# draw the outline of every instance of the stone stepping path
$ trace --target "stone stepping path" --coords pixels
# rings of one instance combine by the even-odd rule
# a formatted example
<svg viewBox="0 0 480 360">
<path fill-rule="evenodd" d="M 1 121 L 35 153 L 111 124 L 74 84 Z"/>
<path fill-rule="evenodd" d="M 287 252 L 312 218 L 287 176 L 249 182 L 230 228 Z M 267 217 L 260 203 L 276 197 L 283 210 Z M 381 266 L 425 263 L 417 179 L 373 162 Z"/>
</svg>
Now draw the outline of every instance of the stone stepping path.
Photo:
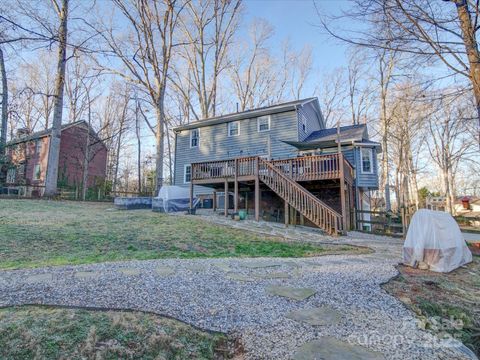
<svg viewBox="0 0 480 360">
<path fill-rule="evenodd" d="M 271 295 L 275 295 L 279 296 L 298 301 L 304 300 L 316 294 L 316 290 L 309 288 L 299 288 L 284 286 L 270 286 L 266 288 L 267 293 Z"/>
<path fill-rule="evenodd" d="M 237 281 L 250 282 L 252 282 L 256 280 L 255 278 L 239 273 L 227 273 L 226 276 L 229 279 Z"/>
<path fill-rule="evenodd" d="M 118 270 L 124 275 L 127 276 L 137 276 L 141 274 L 141 270 L 136 268 L 122 268 Z"/>
<path fill-rule="evenodd" d="M 275 267 L 279 267 L 286 264 L 284 264 L 279 262 L 265 261 L 260 260 L 258 261 L 244 263 L 241 265 L 242 267 L 254 269 L 263 268 Z"/>
<path fill-rule="evenodd" d="M 269 272 L 271 273 L 258 274 L 260 273 L 254 274 L 253 275 L 254 277 L 258 279 L 286 279 L 290 278 L 290 275 L 288 273 L 284 272 Z"/>
<path fill-rule="evenodd" d="M 191 264 L 187 266 L 186 265 L 187 270 L 191 271 L 192 272 L 201 272 L 206 271 L 207 267 L 201 264 Z"/>
<path fill-rule="evenodd" d="M 175 271 L 173 268 L 166 266 L 157 266 L 155 269 L 155 273 L 160 276 L 167 276 L 171 275 L 175 273 Z"/>
<path fill-rule="evenodd" d="M 342 317 L 341 313 L 333 308 L 328 306 L 322 307 L 297 310 L 288 313 L 286 317 L 293 320 L 315 326 L 319 326 L 334 325 L 339 323 Z"/>
<path fill-rule="evenodd" d="M 98 272 L 92 271 L 77 271 L 76 273 L 75 271 L 74 277 L 77 279 L 97 279 L 102 275 Z"/>
<path fill-rule="evenodd" d="M 25 281 L 28 283 L 38 283 L 49 282 L 53 280 L 53 275 L 49 273 L 46 273 L 42 274 L 30 275 L 25 278 Z"/>
<path fill-rule="evenodd" d="M 232 269 L 228 264 L 224 264 L 222 263 L 220 264 L 216 264 L 215 267 L 222 271 L 227 272 L 233 271 L 232 270 Z"/>
<path fill-rule="evenodd" d="M 321 337 L 320 339 L 306 343 L 294 354 L 294 360 L 375 360 L 385 359 L 383 355 L 377 352 L 372 351 L 364 347 L 358 345 L 354 345 L 344 342 L 332 337 Z"/>
</svg>

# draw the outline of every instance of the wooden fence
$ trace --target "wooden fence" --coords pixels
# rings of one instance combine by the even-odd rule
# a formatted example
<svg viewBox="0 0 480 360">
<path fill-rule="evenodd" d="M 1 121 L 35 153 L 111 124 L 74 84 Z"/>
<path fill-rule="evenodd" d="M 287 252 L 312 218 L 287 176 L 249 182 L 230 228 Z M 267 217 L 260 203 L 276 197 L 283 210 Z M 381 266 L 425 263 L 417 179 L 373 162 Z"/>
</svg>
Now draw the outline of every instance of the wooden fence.
<svg viewBox="0 0 480 360">
<path fill-rule="evenodd" d="M 356 225 L 356 229 L 360 231 L 366 231 L 372 233 L 384 235 L 405 236 L 412 217 L 417 208 L 413 204 L 399 209 L 401 210 L 396 212 L 361 210 L 352 210 L 352 213 L 355 219 Z M 369 215 L 370 220 L 365 219 L 365 215 Z"/>
</svg>

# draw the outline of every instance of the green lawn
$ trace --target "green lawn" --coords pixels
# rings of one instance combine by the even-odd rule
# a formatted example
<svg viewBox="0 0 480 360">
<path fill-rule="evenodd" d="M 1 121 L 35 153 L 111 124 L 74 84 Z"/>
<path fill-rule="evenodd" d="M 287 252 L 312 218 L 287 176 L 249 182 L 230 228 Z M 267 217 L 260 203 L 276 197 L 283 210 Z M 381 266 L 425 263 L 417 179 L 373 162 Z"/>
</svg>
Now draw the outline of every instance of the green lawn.
<svg viewBox="0 0 480 360">
<path fill-rule="evenodd" d="M 270 237 L 205 222 L 195 217 L 176 217 L 144 210 L 135 210 L 129 211 L 115 210 L 112 204 L 50 201 L 38 200 L 0 199 L 0 269 L 6 269 L 55 265 L 92 263 L 97 262 L 138 259 L 219 257 L 257 257 L 261 256 L 282 257 L 298 257 L 320 255 L 330 253 L 364 251 L 353 247 L 328 245 L 317 246 L 309 244 L 289 243 L 280 238 Z"/>
<path fill-rule="evenodd" d="M 178 321 L 140 312 L 108 311 L 95 311 L 47 307 L 27 306 L 0 309 L 0 356 L 1 360 L 49 359 L 223 359 L 232 357 L 232 348 L 230 340 L 223 334 L 202 332 Z"/>
</svg>

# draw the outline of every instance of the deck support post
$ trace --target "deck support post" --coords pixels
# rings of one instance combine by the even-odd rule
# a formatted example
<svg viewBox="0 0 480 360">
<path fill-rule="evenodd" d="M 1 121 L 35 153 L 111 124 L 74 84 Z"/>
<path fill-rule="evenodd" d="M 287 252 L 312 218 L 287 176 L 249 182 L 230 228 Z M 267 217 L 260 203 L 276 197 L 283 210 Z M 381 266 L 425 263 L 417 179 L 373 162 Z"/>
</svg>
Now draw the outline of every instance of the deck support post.
<svg viewBox="0 0 480 360">
<path fill-rule="evenodd" d="M 259 160 L 258 158 L 256 159 L 255 178 L 255 221 L 259 222 L 260 206 L 260 193 L 259 174 Z"/>
<path fill-rule="evenodd" d="M 239 194 L 238 193 L 238 162 L 236 158 L 235 160 L 235 169 L 234 188 L 234 213 L 237 213 L 238 211 Z"/>
<path fill-rule="evenodd" d="M 194 189 L 194 185 L 192 181 L 190 181 L 190 194 L 189 205 L 190 213 L 192 213 L 193 203 Z"/>
<path fill-rule="evenodd" d="M 224 214 L 226 218 L 228 215 L 229 201 L 228 186 L 228 182 L 229 181 L 225 180 L 224 189 Z"/>
<path fill-rule="evenodd" d="M 217 209 L 217 192 L 215 191 L 213 191 L 213 200 L 212 198 L 213 212 L 215 213 Z"/>
<path fill-rule="evenodd" d="M 288 227 L 289 223 L 289 212 L 290 208 L 288 203 L 285 199 L 284 204 L 284 214 L 285 226 Z"/>
<path fill-rule="evenodd" d="M 300 213 L 300 225 L 303 226 L 304 224 L 304 218 L 303 214 Z"/>
<path fill-rule="evenodd" d="M 338 157 L 340 173 L 340 198 L 341 202 L 342 220 L 342 229 L 345 233 L 347 230 L 346 206 L 345 187 L 344 164 L 344 161 L 343 154 L 340 152 Z"/>
</svg>

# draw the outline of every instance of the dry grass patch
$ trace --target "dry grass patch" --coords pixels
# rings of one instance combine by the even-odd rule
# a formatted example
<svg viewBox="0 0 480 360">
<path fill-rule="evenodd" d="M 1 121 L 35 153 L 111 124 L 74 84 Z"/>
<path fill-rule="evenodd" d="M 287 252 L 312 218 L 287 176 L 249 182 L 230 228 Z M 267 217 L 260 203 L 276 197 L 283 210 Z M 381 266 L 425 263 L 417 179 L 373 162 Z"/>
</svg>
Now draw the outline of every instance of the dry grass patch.
<svg viewBox="0 0 480 360">
<path fill-rule="evenodd" d="M 178 321 L 151 314 L 139 312 L 109 311 L 95 311 L 48 307 L 27 306 L 0 309 L 0 358 L 5 360 L 22 359 L 150 359 L 227 359 L 233 357 L 233 344 L 224 334 L 204 332 Z"/>
<path fill-rule="evenodd" d="M 480 355 L 480 256 L 474 256 L 472 263 L 446 274 L 420 270 L 401 265 L 397 267 L 401 274 L 384 285 L 384 289 L 401 300 L 405 305 L 417 313 L 426 329 L 440 336 L 445 332 L 461 341 L 478 355 Z"/>
<path fill-rule="evenodd" d="M 138 259 L 222 257 L 300 257 L 339 253 L 364 252 L 364 250 L 349 246 L 321 245 L 286 242 L 283 238 L 262 235 L 205 222 L 193 217 L 176 217 L 144 210 L 124 211 L 114 209 L 112 204 L 51 201 L 37 200 L 12 200 L 0 199 L 0 268 L 6 269 L 55 265 L 75 264 Z"/>
</svg>

